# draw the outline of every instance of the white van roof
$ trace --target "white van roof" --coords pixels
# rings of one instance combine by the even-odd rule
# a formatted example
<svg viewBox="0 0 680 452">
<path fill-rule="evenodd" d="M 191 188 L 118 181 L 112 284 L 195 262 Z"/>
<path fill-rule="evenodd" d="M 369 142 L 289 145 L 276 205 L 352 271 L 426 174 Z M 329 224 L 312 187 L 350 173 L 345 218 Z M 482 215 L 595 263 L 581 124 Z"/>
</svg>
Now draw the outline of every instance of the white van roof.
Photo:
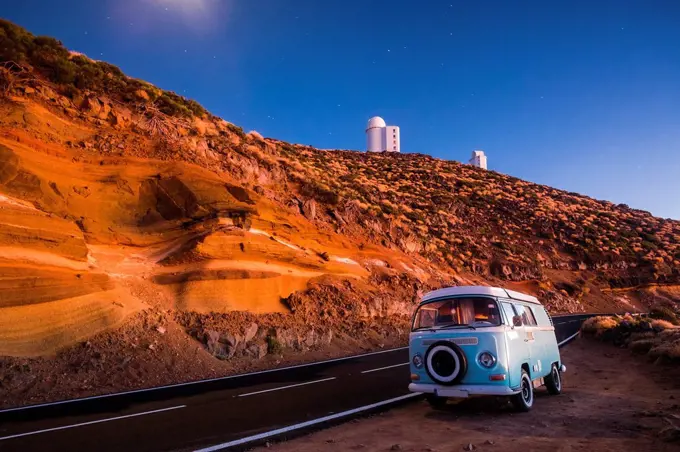
<svg viewBox="0 0 680 452">
<path fill-rule="evenodd" d="M 530 303 L 541 304 L 539 300 L 536 297 L 515 291 L 498 287 L 480 286 L 455 286 L 453 287 L 448 287 L 426 293 L 421 299 L 421 303 L 437 298 L 464 295 L 484 295 L 498 297 L 509 298 Z"/>
</svg>

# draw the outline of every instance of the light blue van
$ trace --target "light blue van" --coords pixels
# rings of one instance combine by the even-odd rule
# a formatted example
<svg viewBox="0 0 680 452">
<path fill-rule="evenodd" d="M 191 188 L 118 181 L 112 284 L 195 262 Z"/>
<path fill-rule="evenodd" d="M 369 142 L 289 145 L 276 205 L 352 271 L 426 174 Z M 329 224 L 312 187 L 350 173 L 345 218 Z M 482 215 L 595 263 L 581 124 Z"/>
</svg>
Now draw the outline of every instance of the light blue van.
<svg viewBox="0 0 680 452">
<path fill-rule="evenodd" d="M 534 401 L 534 388 L 545 385 L 550 394 L 559 395 L 562 389 L 561 374 L 567 370 L 562 363 L 552 321 L 546 310 L 535 297 L 502 288 L 479 286 L 460 286 L 441 289 L 425 294 L 414 315 L 409 343 L 411 378 L 410 391 L 424 393 L 432 406 L 439 408 L 446 404 L 447 398 L 464 398 L 475 395 L 508 396 L 518 411 L 530 411 Z"/>
</svg>

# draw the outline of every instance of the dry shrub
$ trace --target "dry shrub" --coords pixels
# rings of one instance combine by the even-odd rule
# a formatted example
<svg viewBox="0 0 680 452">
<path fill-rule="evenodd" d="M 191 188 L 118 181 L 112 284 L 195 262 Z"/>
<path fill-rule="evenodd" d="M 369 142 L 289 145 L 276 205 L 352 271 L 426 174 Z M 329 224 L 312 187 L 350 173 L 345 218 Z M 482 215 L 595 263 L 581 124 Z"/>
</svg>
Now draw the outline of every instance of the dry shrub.
<svg viewBox="0 0 680 452">
<path fill-rule="evenodd" d="M 656 330 L 662 330 L 678 328 L 674 324 L 668 321 L 664 320 L 653 320 L 651 323 L 652 328 Z"/>
<path fill-rule="evenodd" d="M 668 303 L 657 303 L 650 308 L 650 316 L 656 319 L 668 321 L 674 325 L 680 325 L 680 320 L 672 305 Z"/>
<path fill-rule="evenodd" d="M 599 316 L 588 319 L 583 323 L 582 328 L 582 332 L 589 334 L 593 334 L 597 336 L 601 335 L 604 331 L 612 329 L 617 327 L 619 323 L 615 318 L 603 316 Z"/>
<path fill-rule="evenodd" d="M 24 67 L 11 61 L 6 61 L 0 65 L 0 95 L 7 97 L 16 86 L 18 84 L 27 82 L 33 78 L 28 70 Z"/>
<path fill-rule="evenodd" d="M 672 360 L 680 360 L 680 340 L 676 340 L 676 341 L 668 343 L 658 343 L 650 349 L 648 353 L 650 357 L 654 358 L 658 358 L 663 357 L 668 358 Z"/>
<path fill-rule="evenodd" d="M 654 359 L 662 359 L 668 361 L 680 361 L 680 327 L 663 320 L 654 320 L 649 323 L 648 319 L 640 318 L 636 319 L 630 316 L 625 316 L 621 318 L 603 317 L 595 317 L 587 320 L 582 327 L 583 332 L 601 340 L 619 345 L 627 346 L 635 353 L 645 354 Z"/>
<path fill-rule="evenodd" d="M 640 353 L 645 354 L 649 352 L 656 344 L 656 339 L 645 339 L 633 341 L 629 343 L 629 348 L 636 353 Z"/>
</svg>

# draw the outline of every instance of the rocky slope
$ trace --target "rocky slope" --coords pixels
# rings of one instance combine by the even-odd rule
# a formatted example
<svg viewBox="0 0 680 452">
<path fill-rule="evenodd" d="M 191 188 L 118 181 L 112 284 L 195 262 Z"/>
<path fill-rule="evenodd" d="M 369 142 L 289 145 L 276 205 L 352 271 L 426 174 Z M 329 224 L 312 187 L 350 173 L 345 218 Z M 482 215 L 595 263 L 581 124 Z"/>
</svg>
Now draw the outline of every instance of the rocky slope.
<svg viewBox="0 0 680 452">
<path fill-rule="evenodd" d="M 447 284 L 488 283 L 526 291 L 540 296 L 553 312 L 642 310 L 656 302 L 676 303 L 674 285 L 680 285 L 680 222 L 656 218 L 644 212 L 419 154 L 379 155 L 347 151 L 324 151 L 261 137 L 211 115 L 194 102 L 126 76 L 115 67 L 71 53 L 52 38 L 35 37 L 11 23 L 0 21 L 0 318 L 0 398 L 0 403 L 8 405 L 214 376 L 299 359 L 311 359 L 402 343 L 413 306 L 421 292 Z"/>
</svg>

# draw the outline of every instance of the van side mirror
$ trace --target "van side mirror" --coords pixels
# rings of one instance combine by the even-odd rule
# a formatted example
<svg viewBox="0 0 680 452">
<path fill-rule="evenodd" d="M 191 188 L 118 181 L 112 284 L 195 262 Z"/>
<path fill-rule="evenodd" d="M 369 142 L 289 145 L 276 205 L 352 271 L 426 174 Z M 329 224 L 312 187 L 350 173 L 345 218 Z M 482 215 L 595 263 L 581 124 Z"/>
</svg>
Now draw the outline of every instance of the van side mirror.
<svg viewBox="0 0 680 452">
<path fill-rule="evenodd" d="M 518 315 L 514 315 L 512 319 L 513 325 L 515 327 L 521 327 L 522 325 L 522 317 Z"/>
</svg>

